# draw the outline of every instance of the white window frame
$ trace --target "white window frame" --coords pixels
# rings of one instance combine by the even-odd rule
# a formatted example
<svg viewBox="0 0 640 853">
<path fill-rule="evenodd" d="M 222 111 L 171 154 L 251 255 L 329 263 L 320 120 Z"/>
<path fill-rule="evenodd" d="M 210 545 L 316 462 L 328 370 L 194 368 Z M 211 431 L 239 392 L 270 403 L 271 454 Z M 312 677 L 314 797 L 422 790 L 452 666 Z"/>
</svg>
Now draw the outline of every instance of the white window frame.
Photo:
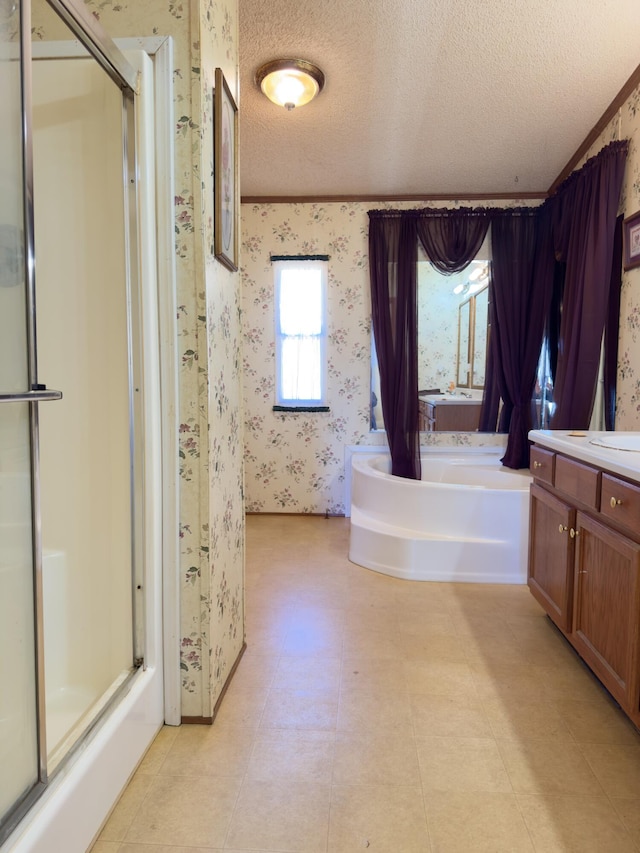
<svg viewBox="0 0 640 853">
<path fill-rule="evenodd" d="M 279 407 L 292 408 L 318 408 L 327 406 L 327 302 L 328 260 L 294 258 L 288 259 L 273 261 L 274 272 L 275 344 L 275 363 L 276 367 L 275 388 L 275 405 Z M 321 371 L 320 382 L 320 397 L 308 399 L 284 397 L 282 387 L 282 358 L 283 344 L 289 336 L 283 333 L 280 324 L 281 279 L 283 270 L 289 271 L 296 269 L 315 269 L 320 272 L 321 294 L 321 329 L 319 334 Z"/>
</svg>

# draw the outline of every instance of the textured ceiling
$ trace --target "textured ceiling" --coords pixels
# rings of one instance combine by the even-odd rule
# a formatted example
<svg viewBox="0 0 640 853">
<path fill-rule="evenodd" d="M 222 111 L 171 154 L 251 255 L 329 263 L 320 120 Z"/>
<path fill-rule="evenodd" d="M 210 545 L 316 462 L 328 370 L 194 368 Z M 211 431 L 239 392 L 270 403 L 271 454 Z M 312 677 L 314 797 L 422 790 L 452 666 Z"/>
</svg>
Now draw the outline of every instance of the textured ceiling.
<svg viewBox="0 0 640 853">
<path fill-rule="evenodd" d="M 381 196 L 494 193 L 533 193 L 547 190 L 640 63 L 640 0 L 343 0 L 240 0 L 240 146 L 242 195 L 280 197 Z M 322 67 L 327 79 L 322 94 L 307 106 L 288 112 L 270 103 L 254 85 L 254 71 L 266 61 L 286 57 L 304 58 Z"/>
</svg>

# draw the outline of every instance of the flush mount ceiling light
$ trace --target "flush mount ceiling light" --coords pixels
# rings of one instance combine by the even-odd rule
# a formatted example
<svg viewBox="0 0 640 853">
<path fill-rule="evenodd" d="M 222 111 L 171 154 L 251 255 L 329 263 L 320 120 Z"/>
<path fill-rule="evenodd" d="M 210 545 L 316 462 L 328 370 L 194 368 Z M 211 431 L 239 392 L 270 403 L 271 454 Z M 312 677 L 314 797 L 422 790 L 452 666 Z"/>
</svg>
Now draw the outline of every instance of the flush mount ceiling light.
<svg viewBox="0 0 640 853">
<path fill-rule="evenodd" d="M 483 263 L 477 266 L 476 266 L 469 276 L 469 282 L 480 280 L 488 278 L 488 263 Z M 472 262 L 475 264 L 476 262 Z"/>
<path fill-rule="evenodd" d="M 257 69 L 255 77 L 256 83 L 269 100 L 278 105 L 290 110 L 308 103 L 321 92 L 325 81 L 323 72 L 316 66 L 306 60 L 294 59 L 282 59 L 269 62 Z"/>
</svg>

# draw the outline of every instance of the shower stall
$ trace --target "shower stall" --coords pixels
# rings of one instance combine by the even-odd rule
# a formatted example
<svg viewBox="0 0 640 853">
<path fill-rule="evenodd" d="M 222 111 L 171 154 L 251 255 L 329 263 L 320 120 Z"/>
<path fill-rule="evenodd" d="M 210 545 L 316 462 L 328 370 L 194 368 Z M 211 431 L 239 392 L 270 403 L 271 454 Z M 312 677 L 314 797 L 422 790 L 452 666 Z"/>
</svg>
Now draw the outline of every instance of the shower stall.
<svg viewBox="0 0 640 853">
<path fill-rule="evenodd" d="M 140 95 L 154 75 L 148 56 L 125 57 L 78 0 L 0 0 L 0 427 L 0 848 L 12 850 L 83 850 L 163 720 L 161 597 L 163 483 L 155 245 L 149 245 L 139 220 L 155 209 L 152 149 L 141 158 L 144 140 L 153 138 Z"/>
</svg>

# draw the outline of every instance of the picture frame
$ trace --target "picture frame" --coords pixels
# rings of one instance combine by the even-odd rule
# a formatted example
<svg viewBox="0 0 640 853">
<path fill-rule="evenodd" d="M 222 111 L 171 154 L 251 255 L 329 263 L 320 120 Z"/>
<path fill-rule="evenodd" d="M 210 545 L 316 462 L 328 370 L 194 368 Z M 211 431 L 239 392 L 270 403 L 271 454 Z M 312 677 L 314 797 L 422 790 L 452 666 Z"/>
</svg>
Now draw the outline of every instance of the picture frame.
<svg viewBox="0 0 640 853">
<path fill-rule="evenodd" d="M 640 266 L 640 210 L 623 220 L 623 264 L 624 270 L 628 270 Z"/>
<path fill-rule="evenodd" d="M 215 68 L 214 110 L 214 252 L 216 259 L 231 271 L 238 271 L 237 182 L 237 107 L 221 68 Z"/>
</svg>

